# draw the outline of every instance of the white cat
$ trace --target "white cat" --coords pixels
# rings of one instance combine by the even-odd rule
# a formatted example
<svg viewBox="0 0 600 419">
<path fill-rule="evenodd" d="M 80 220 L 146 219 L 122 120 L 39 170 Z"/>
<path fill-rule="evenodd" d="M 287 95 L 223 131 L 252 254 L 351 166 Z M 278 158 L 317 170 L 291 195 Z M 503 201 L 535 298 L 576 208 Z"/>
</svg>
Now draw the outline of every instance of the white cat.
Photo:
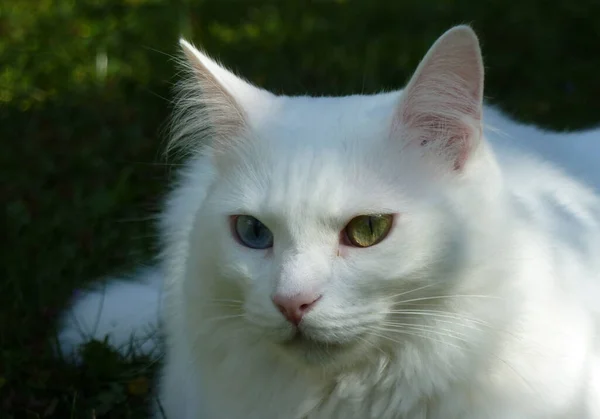
<svg viewBox="0 0 600 419">
<path fill-rule="evenodd" d="M 94 332 L 99 339 L 110 333 L 113 344 L 120 344 L 156 312 L 161 286 L 164 294 L 161 316 L 166 337 L 166 353 L 156 416 L 177 419 L 376 419 L 600 419 L 600 410 L 600 264 L 600 200 L 593 190 L 598 187 L 599 130 L 567 135 L 549 133 L 509 121 L 498 112 L 482 105 L 484 73 L 478 40 L 471 29 L 462 25 L 446 32 L 430 49 L 404 91 L 376 95 L 327 98 L 277 96 L 246 83 L 182 40 L 191 78 L 183 84 L 172 141 L 190 153 L 189 161 L 167 202 L 162 219 L 163 247 L 161 273 L 147 283 L 114 283 L 104 292 L 91 293 L 78 300 L 67 318 L 61 339 L 64 349 L 71 352 L 82 340 L 76 328 L 95 321 L 101 300 L 105 305 Z M 483 129 L 483 117 L 500 130 Z"/>
</svg>

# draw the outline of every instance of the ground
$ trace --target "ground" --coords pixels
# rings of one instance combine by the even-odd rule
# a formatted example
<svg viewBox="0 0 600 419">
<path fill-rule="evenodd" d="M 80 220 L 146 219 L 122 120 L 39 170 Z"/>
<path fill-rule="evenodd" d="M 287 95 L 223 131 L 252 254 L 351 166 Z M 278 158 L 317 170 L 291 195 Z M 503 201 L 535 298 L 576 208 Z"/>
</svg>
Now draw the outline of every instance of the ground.
<svg viewBox="0 0 600 419">
<path fill-rule="evenodd" d="M 432 41 L 454 23 L 471 23 L 481 37 L 487 71 L 486 96 L 519 119 L 558 129 L 576 129 L 599 123 L 600 72 L 600 3 L 593 0 L 574 2 L 525 1 L 512 8 L 500 0 L 483 2 L 455 1 L 284 2 L 274 1 L 249 2 L 138 0 L 86 0 L 82 2 L 41 0 L 34 2 L 3 2 L 0 8 L 0 135 L 6 150 L 0 155 L 2 174 L 0 192 L 6 216 L 4 247 L 0 262 L 5 271 L 0 278 L 0 410 L 2 418 L 144 418 L 156 365 L 143 358 L 122 357 L 99 341 L 86 348 L 83 367 L 74 367 L 53 352 L 57 316 L 76 290 L 104 275 L 128 270 L 151 259 L 156 251 L 154 217 L 178 161 L 161 153 L 167 137 L 172 83 L 177 80 L 172 54 L 176 54 L 177 36 L 183 34 L 258 85 L 287 94 L 344 94 L 385 90 L 402 86 Z"/>
</svg>

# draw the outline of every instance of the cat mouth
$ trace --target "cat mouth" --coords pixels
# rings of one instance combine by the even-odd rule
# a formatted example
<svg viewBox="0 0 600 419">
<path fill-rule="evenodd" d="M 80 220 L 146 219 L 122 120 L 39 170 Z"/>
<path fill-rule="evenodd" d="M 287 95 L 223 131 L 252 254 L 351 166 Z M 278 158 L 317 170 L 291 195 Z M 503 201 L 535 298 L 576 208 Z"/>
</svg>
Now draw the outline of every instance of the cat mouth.
<svg viewBox="0 0 600 419">
<path fill-rule="evenodd" d="M 308 336 L 304 333 L 300 331 L 296 331 L 292 338 L 284 342 L 284 345 L 289 346 L 311 346 L 326 347 L 328 346 L 333 347 L 346 346 L 343 344 L 335 343 L 313 338 Z"/>
<path fill-rule="evenodd" d="M 288 351 L 295 352 L 302 355 L 309 360 L 316 360 L 323 361 L 324 359 L 333 357 L 350 350 L 356 344 L 353 342 L 335 342 L 318 339 L 311 337 L 304 333 L 298 330 L 291 338 L 281 343 L 281 346 Z"/>
</svg>

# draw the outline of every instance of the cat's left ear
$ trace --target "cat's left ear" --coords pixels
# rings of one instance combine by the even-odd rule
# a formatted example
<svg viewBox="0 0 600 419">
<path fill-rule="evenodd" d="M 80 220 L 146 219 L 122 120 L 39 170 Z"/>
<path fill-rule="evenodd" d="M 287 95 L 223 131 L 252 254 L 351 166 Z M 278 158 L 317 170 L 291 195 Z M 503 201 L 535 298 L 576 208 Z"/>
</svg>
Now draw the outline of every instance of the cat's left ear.
<svg viewBox="0 0 600 419">
<path fill-rule="evenodd" d="M 442 165 L 445 170 L 462 171 L 481 139 L 482 131 L 482 113 L 484 69 L 478 40 L 473 30 L 467 26 L 457 26 L 444 33 L 434 44 L 423 59 L 403 92 L 394 118 L 393 135 L 401 137 L 407 146 L 418 148 L 423 155 L 434 159 L 436 167 Z"/>
</svg>

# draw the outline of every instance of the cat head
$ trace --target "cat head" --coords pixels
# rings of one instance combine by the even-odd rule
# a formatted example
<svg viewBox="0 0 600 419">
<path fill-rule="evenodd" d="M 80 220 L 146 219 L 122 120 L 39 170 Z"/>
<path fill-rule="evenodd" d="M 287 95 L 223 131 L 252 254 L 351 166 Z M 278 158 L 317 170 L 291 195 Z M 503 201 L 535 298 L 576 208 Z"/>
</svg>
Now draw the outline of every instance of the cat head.
<svg viewBox="0 0 600 419">
<path fill-rule="evenodd" d="M 396 350 L 399 342 L 423 341 L 438 323 L 452 320 L 447 311 L 472 304 L 455 296 L 479 293 L 486 283 L 465 281 L 465 266 L 485 261 L 482 225 L 493 226 L 501 187 L 494 159 L 482 136 L 483 65 L 477 38 L 471 29 L 462 25 L 447 32 L 432 46 L 403 91 L 368 96 L 328 97 L 290 97 L 274 95 L 239 78 L 182 40 L 189 78 L 183 85 L 174 126 L 173 142 L 203 156 L 207 194 L 195 216 L 185 288 L 190 318 L 198 318 L 198 328 L 234 325 L 238 333 L 248 333 L 275 350 L 318 365 L 355 361 L 368 352 Z"/>
</svg>

